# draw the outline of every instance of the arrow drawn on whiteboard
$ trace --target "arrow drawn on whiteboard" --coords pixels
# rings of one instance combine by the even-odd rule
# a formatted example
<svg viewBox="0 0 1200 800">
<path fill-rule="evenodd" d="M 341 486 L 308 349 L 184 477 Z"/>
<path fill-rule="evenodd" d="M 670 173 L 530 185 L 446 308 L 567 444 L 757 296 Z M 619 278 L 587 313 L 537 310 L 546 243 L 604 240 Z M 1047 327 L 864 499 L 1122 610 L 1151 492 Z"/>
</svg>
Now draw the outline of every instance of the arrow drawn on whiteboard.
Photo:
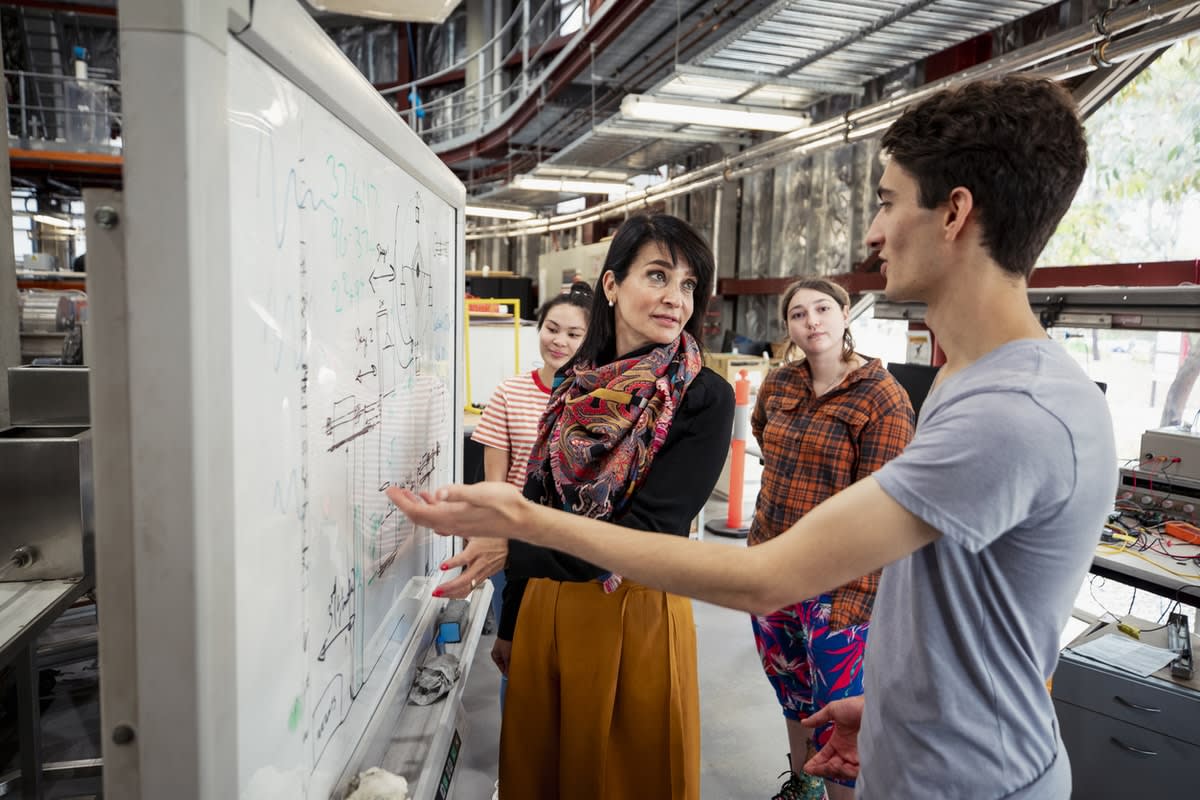
<svg viewBox="0 0 1200 800">
<path fill-rule="evenodd" d="M 383 274 L 377 274 L 373 271 L 369 279 L 372 291 L 375 292 L 374 283 L 375 280 L 386 280 L 389 282 L 395 282 L 396 272 L 394 265 L 388 264 L 388 272 Z"/>
<path fill-rule="evenodd" d="M 357 373 L 356 380 L 360 383 L 362 383 L 362 379 L 367 376 L 374 376 L 377 374 L 375 365 L 373 363 L 368 370 Z"/>
</svg>

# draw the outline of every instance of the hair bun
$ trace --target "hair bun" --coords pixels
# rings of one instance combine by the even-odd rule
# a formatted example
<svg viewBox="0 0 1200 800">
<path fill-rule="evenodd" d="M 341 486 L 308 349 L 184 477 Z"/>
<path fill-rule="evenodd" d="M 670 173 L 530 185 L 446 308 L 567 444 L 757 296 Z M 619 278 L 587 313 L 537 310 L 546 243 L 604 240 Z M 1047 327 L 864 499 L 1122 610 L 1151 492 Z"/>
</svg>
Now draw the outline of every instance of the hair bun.
<svg viewBox="0 0 1200 800">
<path fill-rule="evenodd" d="M 570 296 L 586 298 L 590 299 L 593 295 L 593 288 L 585 282 L 581 281 L 576 281 L 572 283 L 568 293 Z"/>
</svg>

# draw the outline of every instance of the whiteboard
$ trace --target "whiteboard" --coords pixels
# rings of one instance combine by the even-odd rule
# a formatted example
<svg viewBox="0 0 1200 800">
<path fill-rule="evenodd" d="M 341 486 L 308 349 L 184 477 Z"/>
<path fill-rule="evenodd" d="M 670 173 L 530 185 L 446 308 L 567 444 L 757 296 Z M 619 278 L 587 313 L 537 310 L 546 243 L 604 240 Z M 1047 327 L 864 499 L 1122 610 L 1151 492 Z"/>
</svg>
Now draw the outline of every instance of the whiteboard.
<svg viewBox="0 0 1200 800">
<path fill-rule="evenodd" d="M 431 575 L 448 553 L 447 540 L 413 528 L 381 491 L 393 483 L 419 489 L 452 482 L 456 408 L 454 385 L 455 309 L 460 292 L 455 266 L 456 209 L 379 152 L 241 43 L 232 39 L 228 50 L 230 193 L 233 353 L 235 524 L 239 557 L 236 570 L 239 781 L 245 799 L 329 795 L 397 665 L 428 589 L 414 578 Z"/>
<path fill-rule="evenodd" d="M 98 586 L 121 625 L 101 627 L 106 787 L 122 798 L 326 798 L 340 789 L 404 672 L 432 629 L 437 566 L 449 553 L 450 541 L 412 527 L 385 499 L 387 485 L 428 488 L 455 480 L 461 469 L 463 227 L 464 188 L 325 35 L 296 0 L 129 0 L 120 15 L 126 132 L 123 206 L 118 217 L 125 264 L 93 273 L 100 316 L 120 322 L 97 349 L 94 424 L 98 447 Z M 134 733 L 113 744 L 118 725 Z"/>
</svg>

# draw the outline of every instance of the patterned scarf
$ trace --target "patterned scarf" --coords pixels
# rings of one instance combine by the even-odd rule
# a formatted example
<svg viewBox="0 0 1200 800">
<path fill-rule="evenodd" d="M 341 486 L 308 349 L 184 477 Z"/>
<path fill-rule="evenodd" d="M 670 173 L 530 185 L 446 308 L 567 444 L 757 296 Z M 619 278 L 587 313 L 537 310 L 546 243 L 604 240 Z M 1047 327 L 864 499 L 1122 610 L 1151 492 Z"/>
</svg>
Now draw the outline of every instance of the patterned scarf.
<svg viewBox="0 0 1200 800">
<path fill-rule="evenodd" d="M 598 519 L 612 519 L 626 509 L 634 491 L 644 483 L 653 460 L 665 440 L 685 392 L 702 367 L 700 351 L 694 338 L 686 331 L 673 343 L 656 347 L 643 355 L 619 360 L 599 367 L 583 362 L 568 370 L 555 390 L 543 416 L 531 454 L 527 473 L 526 494 L 572 513 Z M 606 591 L 614 591 L 621 578 L 613 574 L 604 580 Z"/>
</svg>

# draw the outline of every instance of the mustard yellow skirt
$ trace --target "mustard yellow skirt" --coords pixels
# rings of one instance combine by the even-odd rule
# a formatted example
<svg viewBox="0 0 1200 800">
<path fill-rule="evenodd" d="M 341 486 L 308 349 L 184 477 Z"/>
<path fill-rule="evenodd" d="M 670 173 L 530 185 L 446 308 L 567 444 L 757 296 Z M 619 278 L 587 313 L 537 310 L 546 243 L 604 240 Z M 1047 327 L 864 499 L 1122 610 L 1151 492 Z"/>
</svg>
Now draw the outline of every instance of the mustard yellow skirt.
<svg viewBox="0 0 1200 800">
<path fill-rule="evenodd" d="M 501 736 L 499 782 L 501 800 L 698 800 L 700 793 L 700 736 L 696 638 L 690 600 L 625 581 L 610 595 L 598 584 L 534 579 L 527 586 L 515 632 Z"/>
</svg>

